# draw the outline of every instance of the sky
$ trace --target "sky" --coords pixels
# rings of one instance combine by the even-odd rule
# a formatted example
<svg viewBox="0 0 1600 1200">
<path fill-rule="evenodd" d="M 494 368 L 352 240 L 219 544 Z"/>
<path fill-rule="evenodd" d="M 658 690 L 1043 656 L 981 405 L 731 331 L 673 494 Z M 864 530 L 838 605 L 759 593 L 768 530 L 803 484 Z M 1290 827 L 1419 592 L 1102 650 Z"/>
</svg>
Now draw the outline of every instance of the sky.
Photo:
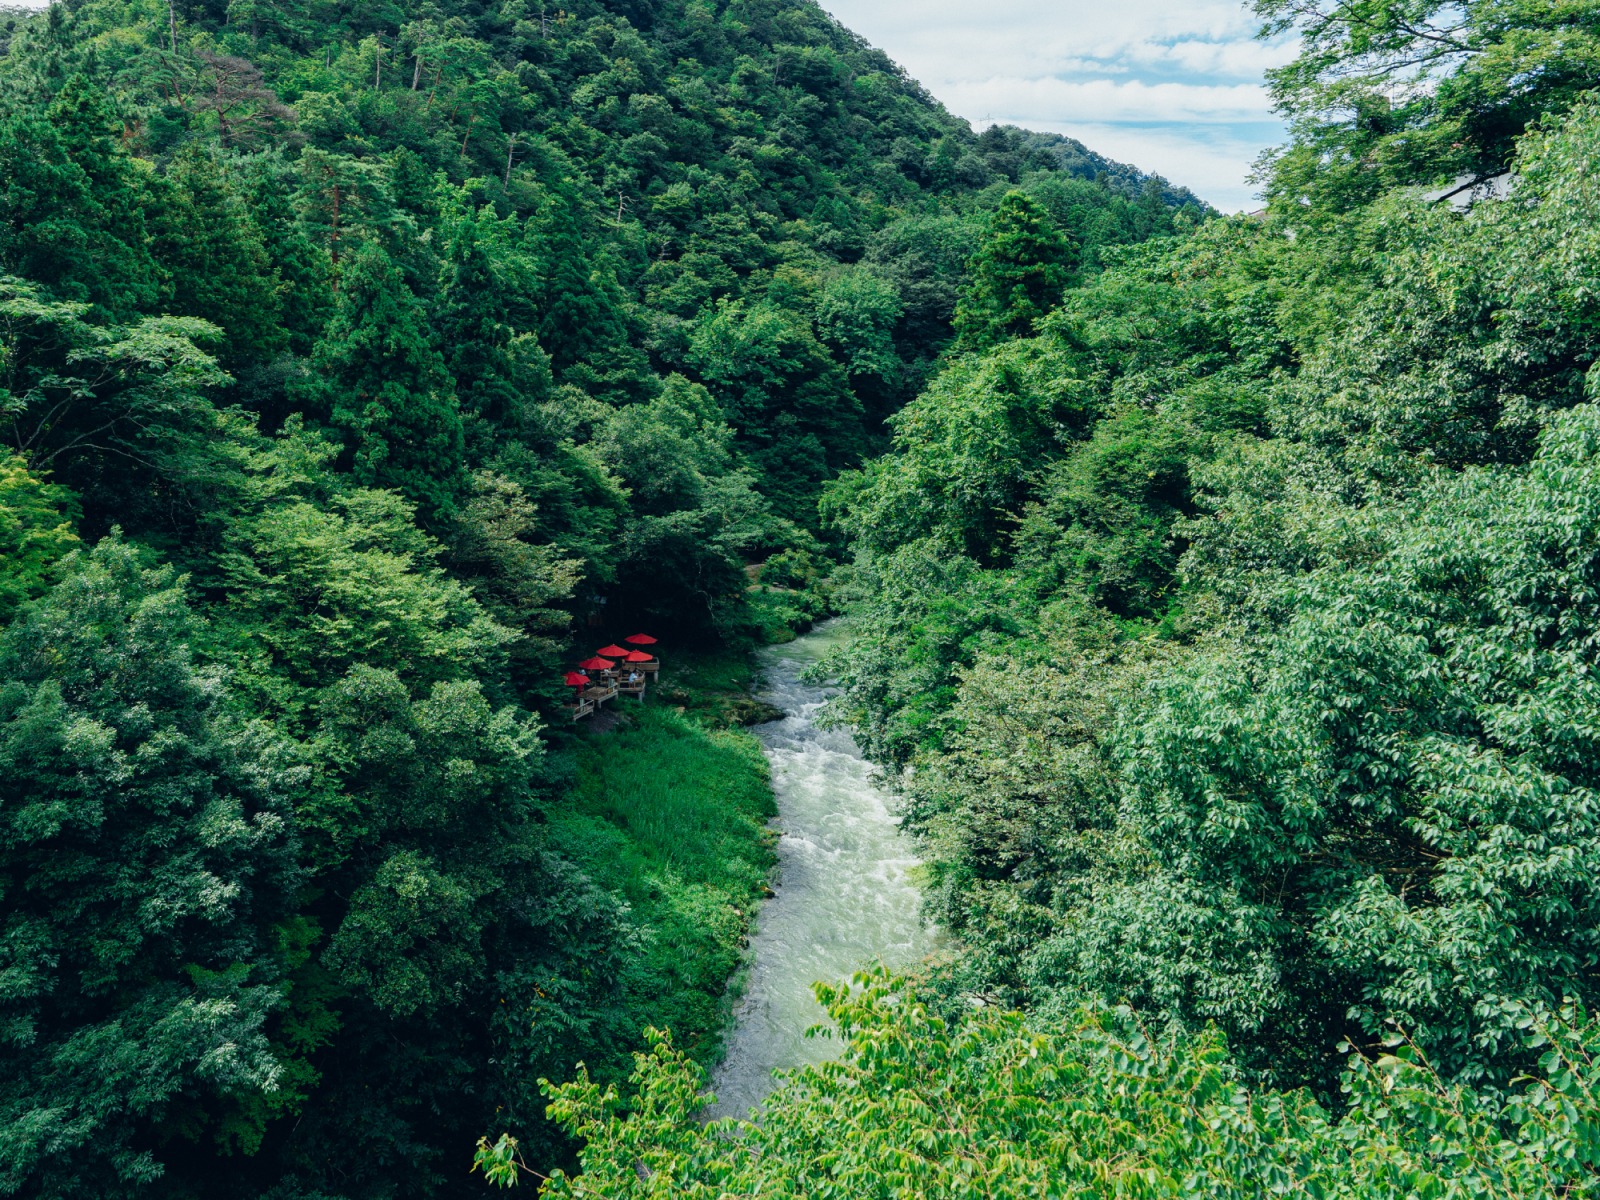
<svg viewBox="0 0 1600 1200">
<path fill-rule="evenodd" d="M 1227 212 L 1260 207 L 1246 176 L 1259 152 L 1286 139 L 1262 84 L 1265 70 L 1293 58 L 1292 43 L 1264 44 L 1254 39 L 1257 21 L 1242 3 L 1218 0 L 821 0 L 822 6 L 846 26 L 891 56 L 950 110 L 980 130 L 995 122 L 1068 135 L 1108 157 L 1166 177 Z"/>
</svg>

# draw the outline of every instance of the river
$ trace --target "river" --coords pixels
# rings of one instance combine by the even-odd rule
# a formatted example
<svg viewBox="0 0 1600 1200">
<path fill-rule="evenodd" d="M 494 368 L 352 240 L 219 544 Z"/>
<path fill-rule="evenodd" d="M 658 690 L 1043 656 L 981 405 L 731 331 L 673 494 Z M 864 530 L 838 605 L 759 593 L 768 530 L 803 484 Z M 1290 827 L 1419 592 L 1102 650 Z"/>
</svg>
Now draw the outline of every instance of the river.
<svg viewBox="0 0 1600 1200">
<path fill-rule="evenodd" d="M 765 902 L 757 918 L 746 990 L 736 1009 L 725 1058 L 712 1076 L 713 1116 L 744 1116 L 771 1091 L 773 1070 L 821 1060 L 838 1052 L 835 1039 L 804 1038 L 805 1029 L 827 1020 L 810 989 L 814 981 L 838 982 L 877 960 L 898 968 L 914 964 L 932 947 L 932 936 L 919 917 L 920 896 L 911 874 L 918 860 L 871 768 L 845 731 L 819 729 L 814 718 L 832 690 L 802 680 L 803 673 L 844 641 L 843 624 L 831 620 L 795 642 L 762 650 L 763 698 L 787 713 L 783 719 L 753 728 L 771 764 L 780 833 L 775 897 Z"/>
</svg>

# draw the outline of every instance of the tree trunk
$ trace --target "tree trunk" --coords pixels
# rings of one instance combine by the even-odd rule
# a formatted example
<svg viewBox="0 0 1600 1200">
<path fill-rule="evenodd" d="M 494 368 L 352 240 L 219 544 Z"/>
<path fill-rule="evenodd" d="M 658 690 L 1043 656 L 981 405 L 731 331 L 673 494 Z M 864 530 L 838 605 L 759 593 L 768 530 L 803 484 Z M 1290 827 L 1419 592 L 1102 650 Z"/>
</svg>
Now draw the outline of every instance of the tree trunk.
<svg viewBox="0 0 1600 1200">
<path fill-rule="evenodd" d="M 339 260 L 339 233 L 340 205 L 341 199 L 339 186 L 335 183 L 332 190 L 332 213 L 330 243 L 330 253 L 333 264 L 337 267 Z M 333 280 L 333 290 L 337 292 L 338 286 L 337 274 Z"/>
</svg>

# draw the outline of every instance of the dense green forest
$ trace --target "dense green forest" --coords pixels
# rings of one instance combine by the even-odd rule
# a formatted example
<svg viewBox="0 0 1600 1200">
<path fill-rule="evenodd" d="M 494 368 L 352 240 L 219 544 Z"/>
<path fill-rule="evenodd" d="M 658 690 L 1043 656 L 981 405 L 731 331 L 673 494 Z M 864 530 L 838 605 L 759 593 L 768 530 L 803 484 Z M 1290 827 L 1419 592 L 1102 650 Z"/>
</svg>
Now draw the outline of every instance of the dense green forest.
<svg viewBox="0 0 1600 1200">
<path fill-rule="evenodd" d="M 384 5 L 313 0 L 67 0 L 42 11 L 0 11 L 0 1073 L 0 1195 L 393 1198 L 481 1191 L 467 1170 L 476 1137 L 506 1129 L 557 1162 L 571 1151 L 545 1117 L 539 1077 L 620 1078 L 647 1025 L 667 1026 L 700 1062 L 715 1056 L 742 940 L 771 862 L 766 764 L 735 718 L 745 649 L 822 611 L 814 589 L 844 546 L 816 506 L 825 483 L 889 447 L 888 420 L 937 376 L 946 349 L 1016 332 L 1124 246 L 1198 227 L 1212 214 L 1189 193 L 1064 140 L 1001 127 L 977 135 L 814 5 L 783 0 Z M 605 740 L 571 729 L 559 667 L 595 643 L 642 628 L 659 635 L 676 671 L 661 698 Z M 974 290 L 967 258 L 992 227 L 1009 232 Z M 771 591 L 751 590 L 746 568 L 762 562 Z M 1015 282 L 1031 307 L 1009 314 Z"/>
<path fill-rule="evenodd" d="M 947 970 L 950 994 L 1052 1012 L 1090 997 L 1132 1005 L 1173 1030 L 1221 1029 L 1247 1075 L 1336 1095 L 1340 1039 L 1375 1040 L 1398 1019 L 1450 1080 L 1499 1088 L 1527 1066 L 1521 1014 L 1598 998 L 1600 809 L 1596 809 L 1597 458 L 1600 106 L 1577 85 L 1600 59 L 1600 6 L 1483 4 L 1427 7 L 1439 25 L 1419 31 L 1398 5 L 1384 44 L 1339 6 L 1306 34 L 1302 58 L 1273 77 L 1296 140 L 1265 163 L 1268 209 L 1115 252 L 1107 269 L 1069 291 L 1029 336 L 959 356 L 893 420 L 894 451 L 832 484 L 824 505 L 851 537 L 857 621 L 841 709 L 876 757 L 907 772 L 906 809 L 929 849 L 937 913 L 969 947 Z M 1434 185 L 1512 170 L 1509 197 L 1459 208 L 1427 198 Z M 1435 73 L 1406 104 L 1392 94 L 1395 62 L 1427 59 Z M 1431 40 L 1456 19 L 1460 50 L 1439 62 Z M 1301 21 L 1303 6 L 1262 2 L 1263 13 Z M 1385 102 L 1383 121 L 1347 115 Z"/>
<path fill-rule="evenodd" d="M 694 1124 L 696 1069 L 664 1040 L 640 1058 L 624 1105 L 588 1079 L 551 1089 L 555 1113 L 588 1142 L 582 1175 L 550 1186 L 560 1196 L 1557 1196 L 1600 1195 L 1600 888 L 1600 406 L 1600 4 L 1510 0 L 1318 3 L 1256 0 L 1267 34 L 1298 34 L 1300 55 L 1268 78 L 1292 139 L 1258 164 L 1266 210 L 1103 251 L 1095 274 L 1064 278 L 1053 230 L 1020 199 L 1002 201 L 964 281 L 954 343 L 921 393 L 891 417 L 892 450 L 826 486 L 822 510 L 853 556 L 834 582 L 856 625 L 835 714 L 896 777 L 928 861 L 930 910 L 955 936 L 954 950 L 915 979 L 826 992 L 846 1044 L 842 1061 L 796 1074 L 740 1137 Z M 519 1149 L 502 1140 L 479 1155 L 491 1179 L 513 1178 Z M 1475 203 L 1435 199 L 1451 186 L 1487 182 Z"/>
<path fill-rule="evenodd" d="M 1260 163 L 1265 211 L 1223 219 L 1181 189 L 1063 139 L 1002 127 L 976 134 L 814 5 L 786 0 L 360 4 L 327 0 L 67 0 L 0 18 L 0 1194 L 351 1200 L 465 1194 L 490 1179 L 583 1166 L 549 1191 L 571 1196 L 1576 1195 L 1600 1192 L 1600 1038 L 1591 1022 L 1600 952 L 1597 646 L 1600 626 L 1600 7 L 1591 0 L 1256 0 L 1267 33 L 1299 35 L 1300 55 L 1269 78 L 1292 139 Z M 700 1066 L 715 1057 L 742 939 L 771 861 L 765 762 L 730 720 L 747 647 L 795 628 L 832 603 L 854 622 L 835 714 L 897 781 L 951 948 L 916 977 L 827 992 L 847 1053 L 780 1088 L 759 1131 L 698 1124 Z M 648 627 L 679 660 L 677 690 L 602 738 L 568 721 L 559 667 L 591 642 Z M 1429 199 L 1444 184 L 1506 176 L 1473 206 Z"/>
</svg>

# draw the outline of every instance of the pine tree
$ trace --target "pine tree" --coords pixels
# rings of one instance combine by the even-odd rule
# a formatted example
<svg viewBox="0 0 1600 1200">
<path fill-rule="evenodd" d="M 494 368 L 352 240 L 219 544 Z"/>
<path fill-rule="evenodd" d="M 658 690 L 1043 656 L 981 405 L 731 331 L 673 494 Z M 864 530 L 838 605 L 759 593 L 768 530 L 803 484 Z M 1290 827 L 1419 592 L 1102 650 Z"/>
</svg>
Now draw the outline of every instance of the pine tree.
<svg viewBox="0 0 1600 1200">
<path fill-rule="evenodd" d="M 270 264 L 259 228 L 214 157 L 193 144 L 176 155 L 166 178 L 168 195 L 156 218 L 155 240 L 159 256 L 172 275 L 174 312 L 200 317 L 224 328 L 229 341 L 222 360 L 230 366 L 263 359 L 287 343 L 280 322 L 280 283 Z"/>
<path fill-rule="evenodd" d="M 240 186 L 270 261 L 280 281 L 280 317 L 291 353 L 309 356 L 322 333 L 333 307 L 332 266 L 328 252 L 315 244 L 296 213 L 291 194 L 295 185 L 294 168 L 278 154 L 263 154 L 246 162 Z"/>
<path fill-rule="evenodd" d="M 969 263 L 970 278 L 954 314 L 959 347 L 976 350 L 1012 338 L 1033 336 L 1039 320 L 1058 303 L 1076 264 L 1077 254 L 1073 241 L 1056 226 L 1047 212 L 1025 193 L 1012 192 L 1004 197 L 994 214 L 987 237 Z"/>
<path fill-rule="evenodd" d="M 77 75 L 70 80 L 44 116 L 25 110 L 0 124 L 0 270 L 44 282 L 59 299 L 93 302 L 106 314 L 122 319 L 157 310 L 163 295 L 162 273 L 150 253 L 144 216 L 145 188 L 138 171 L 112 135 L 117 123 L 105 93 Z"/>
<path fill-rule="evenodd" d="M 594 395 L 626 402 L 649 397 L 648 362 L 633 343 L 626 298 L 609 255 L 582 235 L 571 212 L 562 208 L 543 233 L 539 343 L 549 348 L 556 375 L 563 383 L 573 383 Z"/>
<path fill-rule="evenodd" d="M 472 217 L 461 219 L 447 247 L 447 278 L 434 327 L 456 387 L 462 411 L 497 426 L 512 423 L 525 405 L 541 400 L 548 387 L 548 365 L 544 355 L 533 345 L 528 345 L 529 354 L 518 355 L 514 330 L 508 325 L 504 289 Z"/>
<path fill-rule="evenodd" d="M 453 510 L 455 498 L 464 483 L 463 429 L 455 395 L 443 360 L 430 343 L 421 307 L 380 245 L 368 242 L 347 259 L 334 316 L 314 355 L 315 386 L 326 390 L 328 416 L 345 437 L 355 478 L 363 485 L 396 489 L 419 505 L 428 518 Z"/>
</svg>

